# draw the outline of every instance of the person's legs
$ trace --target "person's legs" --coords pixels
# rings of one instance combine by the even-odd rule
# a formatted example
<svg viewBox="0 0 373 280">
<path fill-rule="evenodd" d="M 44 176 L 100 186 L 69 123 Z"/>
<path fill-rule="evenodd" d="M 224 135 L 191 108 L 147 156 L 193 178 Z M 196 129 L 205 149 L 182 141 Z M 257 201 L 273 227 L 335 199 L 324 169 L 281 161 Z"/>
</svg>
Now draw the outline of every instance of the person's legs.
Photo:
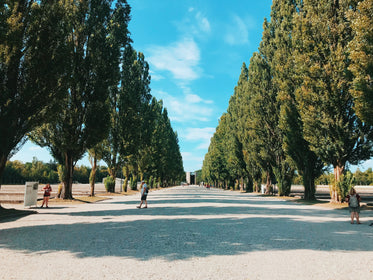
<svg viewBox="0 0 373 280">
<path fill-rule="evenodd" d="M 137 206 L 137 208 L 141 208 L 143 202 L 142 199 L 139 206 Z"/>
<path fill-rule="evenodd" d="M 145 200 L 145 207 L 143 208 L 147 208 L 147 200 Z"/>
<path fill-rule="evenodd" d="M 46 198 L 45 196 L 46 207 L 48 207 L 49 196 L 47 196 Z"/>
<path fill-rule="evenodd" d="M 360 224 L 359 217 L 359 213 L 357 212 L 355 212 L 356 220 L 357 220 L 357 224 Z"/>
<path fill-rule="evenodd" d="M 354 212 L 351 212 L 351 224 L 355 223 L 354 222 Z"/>
<path fill-rule="evenodd" d="M 44 195 L 43 200 L 41 207 L 43 207 L 45 202 L 46 202 L 46 197 Z"/>
</svg>

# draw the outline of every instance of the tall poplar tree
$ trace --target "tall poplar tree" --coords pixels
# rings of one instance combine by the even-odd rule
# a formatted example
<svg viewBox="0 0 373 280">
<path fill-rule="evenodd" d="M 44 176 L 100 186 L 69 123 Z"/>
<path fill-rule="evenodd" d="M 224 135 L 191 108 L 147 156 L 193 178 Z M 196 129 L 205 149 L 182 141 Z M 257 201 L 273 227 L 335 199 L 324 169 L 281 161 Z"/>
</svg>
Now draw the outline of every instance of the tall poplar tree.
<svg viewBox="0 0 373 280">
<path fill-rule="evenodd" d="M 285 153 L 289 155 L 296 165 L 298 173 L 302 176 L 304 188 L 304 199 L 309 200 L 315 199 L 315 180 L 322 172 L 324 164 L 321 160 L 314 152 L 310 150 L 309 143 L 303 138 L 303 124 L 299 114 L 295 97 L 295 92 L 298 82 L 294 76 L 294 67 L 292 34 L 293 30 L 293 20 L 294 16 L 302 7 L 298 0 L 274 0 L 271 12 L 271 24 L 273 27 L 273 42 L 275 49 L 272 61 L 273 79 L 273 83 L 278 92 L 277 99 L 280 105 L 280 116 L 279 125 L 283 135 L 283 148 Z"/>
<path fill-rule="evenodd" d="M 0 180 L 7 161 L 13 155 L 17 152 L 26 139 L 26 134 L 52 117 L 53 113 L 58 110 L 57 103 L 63 93 L 62 86 L 65 75 L 64 71 L 65 59 L 64 54 L 66 49 L 65 36 L 61 20 L 64 15 L 60 1 L 25 1 L 13 0 L 9 1 L 0 1 Z"/>
<path fill-rule="evenodd" d="M 332 165 L 334 169 L 334 183 L 331 193 L 332 201 L 339 201 L 344 195 L 338 186 L 347 163 L 356 164 L 360 161 L 371 157 L 372 142 L 367 137 L 372 128 L 358 118 L 354 109 L 354 101 L 351 91 L 353 77 L 349 67 L 351 63 L 348 46 L 353 37 L 351 26 L 346 17 L 346 12 L 356 8 L 356 1 L 326 0 L 315 1 L 304 0 L 302 10 L 295 18 L 294 38 L 295 46 L 295 67 L 297 78 L 303 82 L 296 92 L 296 98 L 303 125 L 303 132 L 305 140 L 310 143 L 310 148 L 328 165 Z"/>
<path fill-rule="evenodd" d="M 246 191 L 252 191 L 253 187 L 253 170 L 247 169 L 250 165 L 247 160 L 245 161 L 244 153 L 247 152 L 244 145 L 245 139 L 244 137 L 246 129 L 246 125 L 245 104 L 244 100 L 247 93 L 248 95 L 248 70 L 245 63 L 242 64 L 240 76 L 237 85 L 234 90 L 234 94 L 230 97 L 229 105 L 227 111 L 228 124 L 229 130 L 227 135 L 229 144 L 228 146 L 230 153 L 228 161 L 228 166 L 229 164 L 233 167 L 229 169 L 232 177 L 246 182 Z"/>
<path fill-rule="evenodd" d="M 120 165 L 127 165 L 127 170 L 129 170 L 129 165 L 133 165 L 138 158 L 138 154 L 147 138 L 148 130 L 144 123 L 149 104 L 151 98 L 150 89 L 150 84 L 151 78 L 149 72 L 149 66 L 143 53 L 135 51 L 131 45 L 125 49 L 122 61 L 121 82 L 119 90 L 118 103 L 118 110 L 113 114 L 118 114 L 118 129 L 120 144 L 119 151 L 119 156 L 116 160 L 121 162 Z M 114 153 L 111 153 L 111 161 L 105 160 L 109 166 L 115 166 Z"/>
<path fill-rule="evenodd" d="M 351 21 L 354 37 L 349 43 L 348 47 L 351 51 L 350 55 L 351 61 L 349 68 L 352 72 L 354 76 L 351 92 L 354 98 L 354 107 L 358 116 L 366 123 L 372 126 L 373 124 L 373 31 L 373 0 L 363 0 L 365 1 L 360 1 L 356 9 L 349 11 L 348 16 L 349 20 Z"/>
<path fill-rule="evenodd" d="M 40 145 L 49 147 L 53 155 L 64 167 L 64 180 L 63 199 L 72 199 L 72 182 L 74 166 L 79 159 L 83 156 L 87 149 L 92 148 L 106 136 L 110 122 L 109 121 L 108 97 L 110 91 L 118 85 L 120 76 L 119 71 L 120 60 L 123 49 L 129 44 L 129 36 L 128 27 L 130 8 L 125 0 L 120 0 L 115 3 L 111 0 L 89 1 L 91 0 L 77 1 L 64 1 L 65 13 L 64 24 L 68 39 L 67 43 L 68 49 L 64 56 L 69 65 L 65 70 L 69 78 L 67 82 L 67 90 L 64 100 L 60 104 L 61 109 L 55 120 L 40 128 L 33 136 L 34 140 Z"/>
</svg>

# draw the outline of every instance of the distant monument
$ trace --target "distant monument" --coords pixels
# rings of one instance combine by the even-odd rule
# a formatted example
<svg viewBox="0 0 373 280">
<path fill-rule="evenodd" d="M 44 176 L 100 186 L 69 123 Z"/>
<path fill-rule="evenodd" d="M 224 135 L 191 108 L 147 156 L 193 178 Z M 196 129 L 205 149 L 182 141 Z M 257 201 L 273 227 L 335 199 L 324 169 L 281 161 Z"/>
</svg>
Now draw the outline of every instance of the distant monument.
<svg viewBox="0 0 373 280">
<path fill-rule="evenodd" d="M 196 183 L 196 176 L 195 172 L 186 172 L 186 182 L 190 185 L 195 185 Z"/>
</svg>

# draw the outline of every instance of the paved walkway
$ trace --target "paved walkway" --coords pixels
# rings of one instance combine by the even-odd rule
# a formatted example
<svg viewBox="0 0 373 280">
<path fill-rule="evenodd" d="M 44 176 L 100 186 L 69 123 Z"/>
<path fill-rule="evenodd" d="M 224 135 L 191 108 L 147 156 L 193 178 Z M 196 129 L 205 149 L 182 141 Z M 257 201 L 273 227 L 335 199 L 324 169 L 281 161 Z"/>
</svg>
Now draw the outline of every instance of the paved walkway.
<svg viewBox="0 0 373 280">
<path fill-rule="evenodd" d="M 297 204 L 275 198 L 265 198 L 254 195 L 213 189 L 209 190 L 194 186 L 188 186 L 161 190 L 149 193 L 149 209 L 135 209 L 139 202 L 139 195 L 114 197 L 110 200 L 92 204 L 64 205 L 36 210 L 40 213 L 0 224 L 0 279 L 278 279 L 373 279 L 373 227 L 368 226 L 373 219 L 372 212 L 361 212 L 363 225 L 350 225 L 347 210 L 333 210 Z"/>
</svg>

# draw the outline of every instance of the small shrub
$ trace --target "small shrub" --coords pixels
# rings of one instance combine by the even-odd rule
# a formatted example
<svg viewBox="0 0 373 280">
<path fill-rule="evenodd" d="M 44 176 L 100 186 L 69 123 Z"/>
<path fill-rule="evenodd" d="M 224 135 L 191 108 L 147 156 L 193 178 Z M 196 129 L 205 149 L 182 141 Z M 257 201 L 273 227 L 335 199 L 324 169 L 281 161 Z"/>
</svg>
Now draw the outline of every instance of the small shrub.
<svg viewBox="0 0 373 280">
<path fill-rule="evenodd" d="M 354 177 L 352 173 L 350 172 L 345 173 L 347 174 L 342 174 L 342 175 L 339 182 L 338 181 L 338 186 L 337 191 L 341 202 L 342 201 L 343 201 L 352 187 L 353 187 L 354 181 Z"/>
<path fill-rule="evenodd" d="M 109 192 L 113 193 L 114 191 L 115 186 L 115 182 L 113 178 L 110 176 L 109 176 L 105 178 L 104 183 L 106 191 Z"/>
<path fill-rule="evenodd" d="M 131 187 L 131 190 L 137 190 L 137 176 L 132 176 L 130 183 Z"/>
</svg>

